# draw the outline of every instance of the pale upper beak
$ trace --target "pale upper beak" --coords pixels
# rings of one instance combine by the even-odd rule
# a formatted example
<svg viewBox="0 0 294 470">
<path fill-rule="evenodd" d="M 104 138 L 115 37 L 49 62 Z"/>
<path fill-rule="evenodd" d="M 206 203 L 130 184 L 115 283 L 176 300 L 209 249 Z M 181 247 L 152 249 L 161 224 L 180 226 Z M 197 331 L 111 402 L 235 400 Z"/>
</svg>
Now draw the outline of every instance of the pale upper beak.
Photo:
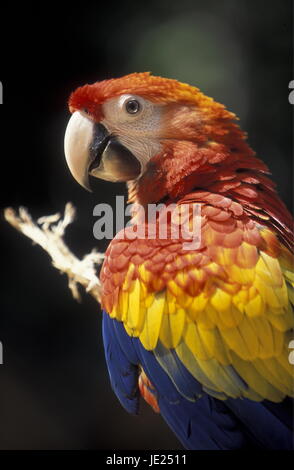
<svg viewBox="0 0 294 470">
<path fill-rule="evenodd" d="M 78 183 L 90 191 L 89 180 L 89 174 L 96 177 L 110 181 L 128 181 L 134 179 L 140 175 L 141 169 L 141 165 L 135 156 L 125 147 L 120 143 L 118 138 L 111 135 L 102 123 L 96 123 L 88 117 L 77 110 L 72 115 L 68 123 L 65 134 L 64 147 L 66 160 L 71 173 Z"/>
</svg>

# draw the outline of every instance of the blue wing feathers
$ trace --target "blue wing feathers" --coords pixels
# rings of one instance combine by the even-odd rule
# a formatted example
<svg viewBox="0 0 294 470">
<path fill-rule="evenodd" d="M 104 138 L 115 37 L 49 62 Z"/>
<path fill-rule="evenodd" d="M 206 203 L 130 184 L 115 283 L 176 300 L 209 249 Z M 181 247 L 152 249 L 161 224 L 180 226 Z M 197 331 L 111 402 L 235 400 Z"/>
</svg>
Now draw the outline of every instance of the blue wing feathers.
<svg viewBox="0 0 294 470">
<path fill-rule="evenodd" d="M 118 342 L 115 334 L 113 322 L 108 315 L 104 313 L 103 318 L 102 330 L 105 354 L 111 384 L 114 391 L 122 405 L 129 413 L 138 414 L 139 402 L 138 377 L 138 368 L 127 359 Z"/>
<path fill-rule="evenodd" d="M 275 450 L 289 450 L 293 449 L 293 436 L 291 428 L 288 427 L 289 421 L 288 417 L 286 420 L 280 415 L 279 410 L 284 408 L 284 403 L 270 403 L 270 407 L 266 401 L 260 403 L 245 399 L 239 399 L 237 400 L 229 399 L 225 402 L 228 407 L 238 418 L 246 429 L 246 431 L 257 444 L 263 448 Z M 291 410 L 293 410 L 293 404 L 289 405 L 289 416 L 291 416 Z"/>
<path fill-rule="evenodd" d="M 155 388 L 161 414 L 183 444 L 185 448 L 207 450 L 256 448 L 277 449 L 293 449 L 293 444 L 291 427 L 293 407 L 291 399 L 279 404 L 264 401 L 260 403 L 244 399 L 235 399 L 219 400 L 206 393 L 199 382 L 188 371 L 181 362 L 173 350 L 167 350 L 160 344 L 154 352 L 145 350 L 138 338 L 133 338 L 128 335 L 122 323 L 110 318 L 108 314 L 103 312 L 103 336 L 106 360 L 112 387 L 123 406 L 131 413 L 137 413 L 139 405 L 138 376 L 141 366 Z"/>
</svg>

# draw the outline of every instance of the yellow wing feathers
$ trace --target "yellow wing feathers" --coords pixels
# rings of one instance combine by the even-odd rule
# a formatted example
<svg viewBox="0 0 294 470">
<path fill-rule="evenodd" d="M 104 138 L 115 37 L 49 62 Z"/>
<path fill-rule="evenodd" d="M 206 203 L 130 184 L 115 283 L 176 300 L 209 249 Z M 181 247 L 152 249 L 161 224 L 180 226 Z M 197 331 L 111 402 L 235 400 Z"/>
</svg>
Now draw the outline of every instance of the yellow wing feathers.
<svg viewBox="0 0 294 470">
<path fill-rule="evenodd" d="M 135 276 L 136 268 L 131 263 L 124 283 L 118 294 L 118 301 L 110 313 L 111 316 L 123 322 L 128 334 L 139 338 L 146 350 L 155 350 L 159 343 L 168 349 L 174 349 L 180 360 L 195 378 L 201 382 L 205 390 L 221 398 L 242 396 L 256 400 L 268 399 L 275 402 L 281 401 L 286 395 L 293 396 L 293 366 L 288 362 L 289 351 L 288 347 L 293 331 L 294 324 L 293 305 L 293 275 L 289 259 L 284 252 L 281 258 L 275 258 L 264 252 L 259 251 L 255 266 L 248 268 L 229 262 L 231 256 L 227 248 L 222 257 L 219 253 L 217 261 L 211 261 L 201 268 L 190 265 L 178 270 L 175 276 L 167 278 L 164 289 L 158 290 L 150 287 L 154 274 L 149 271 L 144 263 L 139 266 Z"/>
</svg>

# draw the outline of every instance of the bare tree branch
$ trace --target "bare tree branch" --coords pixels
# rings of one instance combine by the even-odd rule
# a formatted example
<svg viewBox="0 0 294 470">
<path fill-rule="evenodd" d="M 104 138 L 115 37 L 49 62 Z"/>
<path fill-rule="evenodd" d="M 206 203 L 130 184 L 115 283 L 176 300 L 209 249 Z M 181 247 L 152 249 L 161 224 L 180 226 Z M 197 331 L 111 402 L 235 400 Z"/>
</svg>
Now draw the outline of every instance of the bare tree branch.
<svg viewBox="0 0 294 470">
<path fill-rule="evenodd" d="M 79 283 L 100 303 L 101 285 L 96 274 L 97 270 L 95 266 L 101 264 L 104 255 L 93 250 L 92 252 L 84 256 L 82 260 L 78 259 L 70 250 L 64 242 L 63 237 L 67 226 L 73 222 L 75 215 L 75 209 L 71 202 L 66 204 L 63 219 L 59 213 L 50 216 L 46 216 L 39 218 L 36 223 L 25 208 L 20 207 L 18 214 L 11 208 L 6 208 L 4 212 L 5 219 L 15 228 L 33 241 L 33 243 L 40 245 L 51 257 L 53 266 L 63 273 L 66 273 L 68 277 L 68 284 L 73 296 L 76 300 L 80 301 L 80 294 L 78 288 Z"/>
</svg>

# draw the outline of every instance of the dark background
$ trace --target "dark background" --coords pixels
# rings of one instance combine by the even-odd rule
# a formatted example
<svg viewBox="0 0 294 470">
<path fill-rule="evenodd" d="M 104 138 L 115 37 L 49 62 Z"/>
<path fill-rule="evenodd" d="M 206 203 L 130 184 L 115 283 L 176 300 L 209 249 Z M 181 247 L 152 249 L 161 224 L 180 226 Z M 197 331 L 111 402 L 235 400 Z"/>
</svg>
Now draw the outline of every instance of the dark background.
<svg viewBox="0 0 294 470">
<path fill-rule="evenodd" d="M 223 103 L 239 115 L 242 128 L 248 132 L 251 145 L 270 168 L 282 199 L 291 207 L 292 110 L 288 100 L 288 82 L 293 79 L 292 62 L 292 1 L 246 0 L 190 0 L 170 1 L 166 0 L 142 2 L 129 0 L 121 2 L 34 3 L 25 1 L 22 5 L 12 2 L 1 6 L 1 44 L 0 78 L 4 89 L 4 104 L 0 106 L 1 202 L 1 294 L 0 337 L 4 352 L 4 364 L 0 366 L 0 449 L 157 449 L 182 448 L 161 418 L 144 405 L 139 417 L 129 416 L 121 407 L 110 388 L 102 347 L 100 311 L 94 301 L 85 294 L 81 305 L 74 301 L 67 287 L 67 279 L 51 267 L 48 256 L 8 225 L 3 218 L 3 207 L 25 205 L 36 218 L 62 210 L 69 199 L 77 207 L 78 219 L 68 230 L 66 240 L 75 253 L 81 256 L 95 246 L 103 252 L 107 243 L 95 241 L 92 234 L 94 205 L 100 202 L 113 202 L 116 194 L 124 194 L 124 186 L 95 181 L 93 194 L 87 193 L 74 182 L 66 167 L 63 152 L 63 135 L 69 116 L 66 103 L 71 91 L 82 84 L 131 72 L 149 70 L 156 74 L 178 79 L 200 87 L 202 91 Z"/>
</svg>

